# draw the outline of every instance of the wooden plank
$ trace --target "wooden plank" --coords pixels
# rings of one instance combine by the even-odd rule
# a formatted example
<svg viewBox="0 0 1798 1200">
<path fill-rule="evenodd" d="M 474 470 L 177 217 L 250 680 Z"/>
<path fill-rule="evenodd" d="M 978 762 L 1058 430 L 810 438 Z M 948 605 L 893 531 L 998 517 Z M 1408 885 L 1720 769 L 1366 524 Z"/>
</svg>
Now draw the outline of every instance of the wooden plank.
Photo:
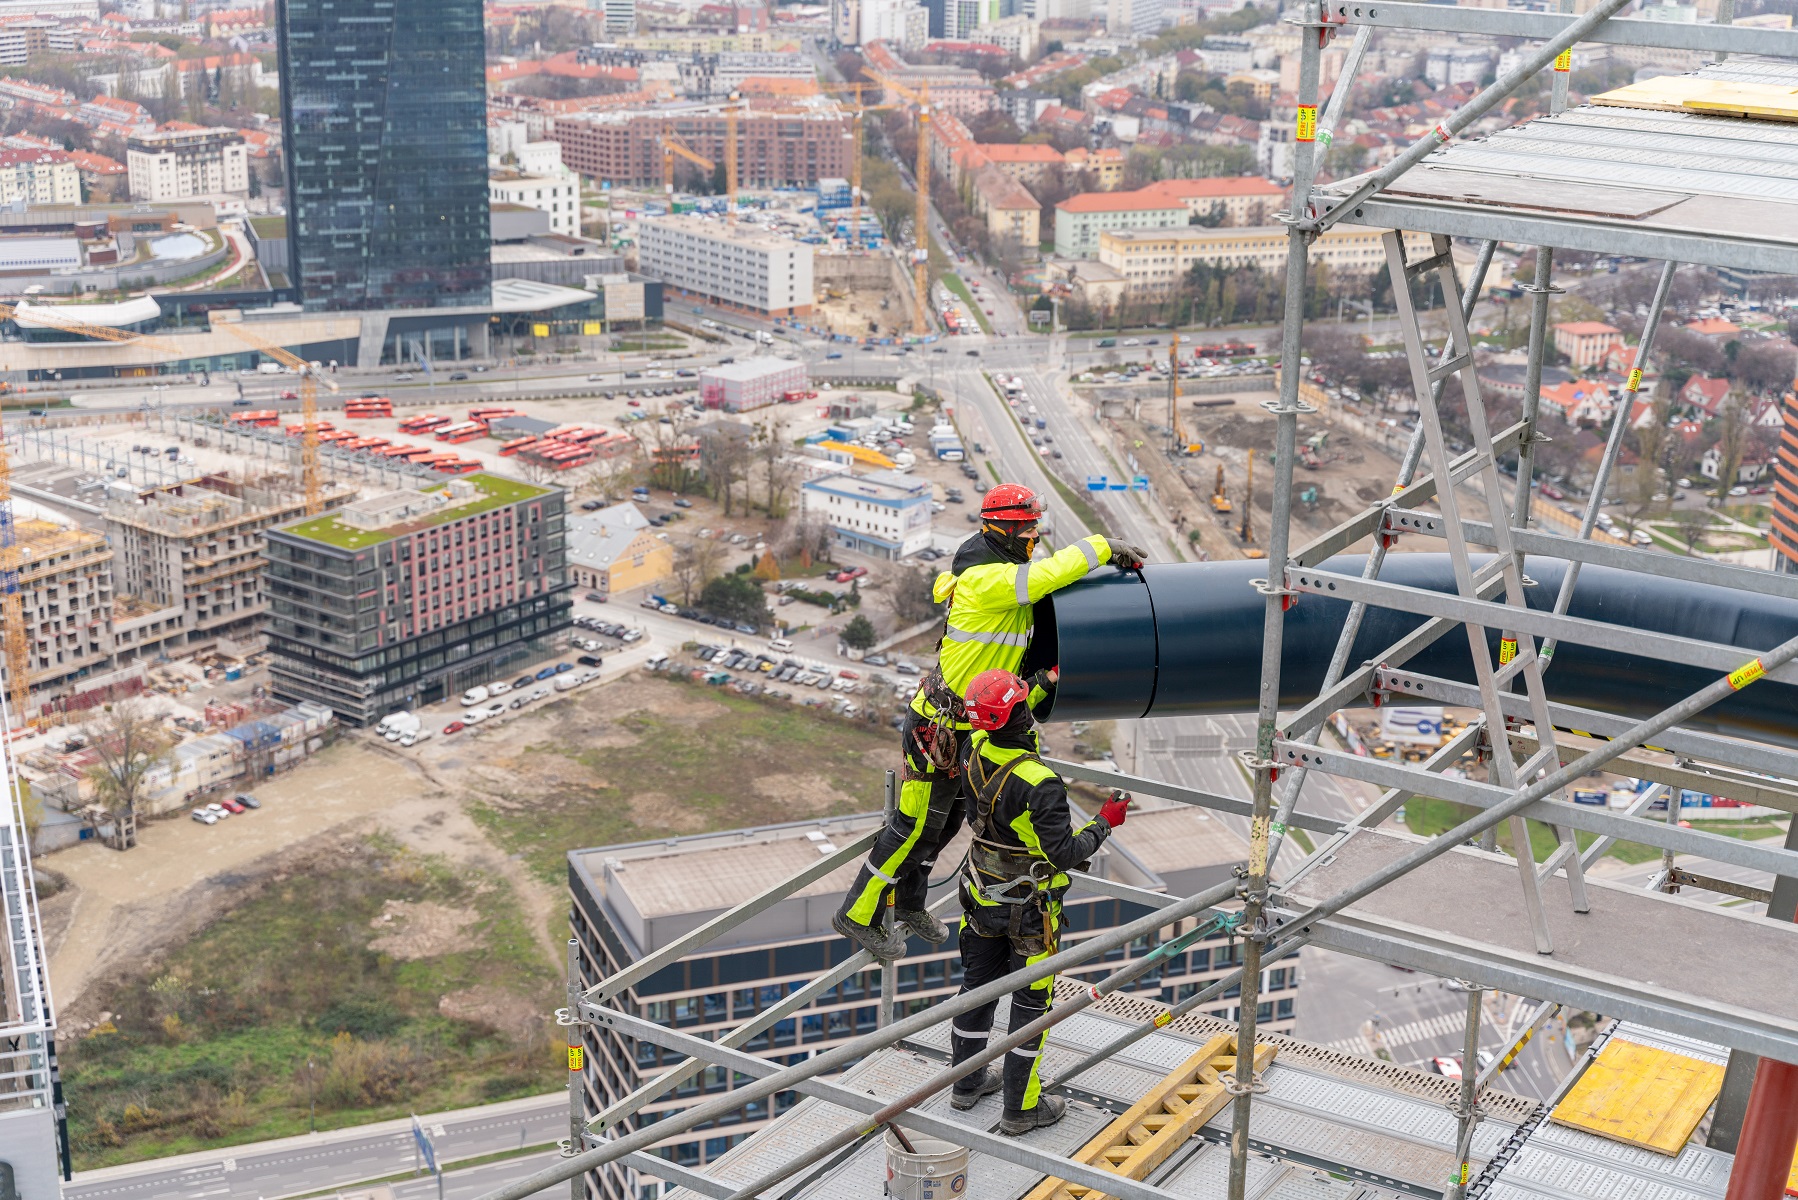
<svg viewBox="0 0 1798 1200">
<path fill-rule="evenodd" d="M 1127 1179 L 1142 1180 L 1231 1101 L 1219 1075 L 1235 1069 L 1234 1036 L 1218 1034 L 1073 1155 L 1075 1161 L 1099 1167 Z M 1106 1200 L 1106 1194 L 1050 1176 L 1028 1193 L 1024 1200 Z M 1257 1047 L 1254 1072 L 1264 1071 L 1274 1058 L 1277 1047 L 1263 1043 Z"/>
<path fill-rule="evenodd" d="M 1724 1070 L 1720 1065 L 1613 1038 L 1551 1115 L 1551 1121 L 1672 1157 L 1680 1152 L 1720 1091 Z"/>
</svg>

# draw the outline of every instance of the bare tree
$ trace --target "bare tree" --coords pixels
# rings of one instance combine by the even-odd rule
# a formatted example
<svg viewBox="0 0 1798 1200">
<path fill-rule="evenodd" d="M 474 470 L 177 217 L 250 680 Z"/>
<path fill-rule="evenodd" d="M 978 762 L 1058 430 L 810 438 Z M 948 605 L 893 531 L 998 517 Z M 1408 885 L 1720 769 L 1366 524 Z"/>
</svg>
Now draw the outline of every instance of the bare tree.
<svg viewBox="0 0 1798 1200">
<path fill-rule="evenodd" d="M 1720 458 L 1715 496 L 1718 507 L 1722 506 L 1735 483 L 1748 441 L 1749 425 L 1748 403 L 1740 388 L 1732 388 L 1725 399 L 1718 419 L 1720 436 L 1717 447 Z"/>
<path fill-rule="evenodd" d="M 753 444 L 755 454 L 760 463 L 764 488 L 764 507 L 769 518 L 777 520 L 786 515 L 800 468 L 788 452 L 788 426 L 783 416 L 777 415 L 757 424 Z"/>
<path fill-rule="evenodd" d="M 99 808 L 117 825 L 123 821 L 135 822 L 139 803 L 145 798 L 148 777 L 168 761 L 174 743 L 160 720 L 143 700 L 130 697 L 106 706 L 83 730 L 97 759 L 86 771 Z"/>
<path fill-rule="evenodd" d="M 1675 519 L 1682 540 L 1686 543 L 1688 554 L 1694 553 L 1699 539 L 1710 526 L 1710 515 L 1703 507 L 1677 510 Z"/>
<path fill-rule="evenodd" d="M 709 582 L 719 574 L 723 556 L 723 547 L 719 542 L 708 538 L 696 538 L 678 545 L 675 549 L 673 563 L 673 576 L 684 607 L 690 605 Z"/>
</svg>

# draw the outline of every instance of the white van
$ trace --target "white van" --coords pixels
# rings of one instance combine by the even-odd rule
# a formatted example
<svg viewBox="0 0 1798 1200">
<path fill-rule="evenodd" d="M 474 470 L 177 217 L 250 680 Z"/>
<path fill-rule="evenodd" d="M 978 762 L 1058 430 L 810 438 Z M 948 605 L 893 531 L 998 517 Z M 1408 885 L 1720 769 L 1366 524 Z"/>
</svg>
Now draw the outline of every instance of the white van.
<svg viewBox="0 0 1798 1200">
<path fill-rule="evenodd" d="M 780 653 L 786 653 L 791 652 L 794 648 L 794 644 L 791 640 L 783 638 L 770 639 L 769 646 L 770 650 Z"/>
<path fill-rule="evenodd" d="M 486 686 L 478 686 L 465 692 L 461 697 L 460 703 L 464 706 L 474 706 L 488 699 L 491 693 Z"/>
</svg>

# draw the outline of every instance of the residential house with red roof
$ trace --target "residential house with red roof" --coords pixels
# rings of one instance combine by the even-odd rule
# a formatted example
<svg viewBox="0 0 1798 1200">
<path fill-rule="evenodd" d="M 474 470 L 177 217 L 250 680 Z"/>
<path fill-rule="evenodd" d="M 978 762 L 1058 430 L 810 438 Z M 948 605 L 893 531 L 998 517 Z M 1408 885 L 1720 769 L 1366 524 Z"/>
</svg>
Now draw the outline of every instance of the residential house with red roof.
<svg viewBox="0 0 1798 1200">
<path fill-rule="evenodd" d="M 1712 418 L 1720 413 L 1731 386 L 1729 380 L 1696 374 L 1691 376 L 1677 394 L 1676 403 L 1697 410 Z"/>
<path fill-rule="evenodd" d="M 1593 321 L 1576 321 L 1557 324 L 1554 328 L 1554 346 L 1557 351 L 1566 355 L 1576 369 L 1587 369 L 1600 364 L 1611 347 L 1624 341 L 1622 331 L 1605 323 Z"/>
</svg>

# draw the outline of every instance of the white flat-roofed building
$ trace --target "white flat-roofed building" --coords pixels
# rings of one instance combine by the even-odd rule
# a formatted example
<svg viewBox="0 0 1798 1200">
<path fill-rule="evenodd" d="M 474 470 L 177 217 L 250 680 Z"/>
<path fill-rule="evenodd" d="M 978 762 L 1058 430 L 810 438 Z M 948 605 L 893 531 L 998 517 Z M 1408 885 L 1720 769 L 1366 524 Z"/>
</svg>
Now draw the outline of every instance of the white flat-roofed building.
<svg viewBox="0 0 1798 1200">
<path fill-rule="evenodd" d="M 764 317 L 808 316 L 813 304 L 813 251 L 809 245 L 742 227 L 733 230 L 718 222 L 690 216 L 670 216 L 645 220 L 639 223 L 640 271 L 680 291 L 724 307 Z"/>
<path fill-rule="evenodd" d="M 707 407 L 740 412 L 779 402 L 786 392 L 805 389 L 808 377 L 805 364 L 799 361 L 775 357 L 760 357 L 702 369 L 699 377 L 700 395 Z"/>
<path fill-rule="evenodd" d="M 895 560 L 927 548 L 931 544 L 932 488 L 929 482 L 893 472 L 881 471 L 859 476 L 847 473 L 831 475 L 806 482 L 802 487 L 802 506 L 807 515 L 817 514 L 829 525 L 834 543 L 845 549 Z"/>
<path fill-rule="evenodd" d="M 705 922 L 876 828 L 881 817 L 867 814 L 572 851 L 568 856 L 571 917 L 584 982 L 590 985 L 656 952 Z M 830 921 L 859 864 L 850 862 L 628 988 L 615 1002 L 645 1018 L 704 1037 L 742 1023 L 848 958 L 856 948 L 830 928 Z M 1247 855 L 1247 845 L 1217 819 L 1170 802 L 1149 801 L 1150 810 L 1132 815 L 1092 860 L 1092 875 L 1171 895 L 1188 895 L 1227 879 Z M 749 1042 L 745 1050 L 780 1063 L 793 1062 L 875 1028 L 880 972 L 872 968 L 857 973 Z M 598 1113 L 683 1056 L 589 1024 L 582 1082 L 586 1112 Z M 1127 993 L 1171 1002 L 1188 996 L 1240 963 L 1240 947 L 1221 933 L 1204 938 L 1151 970 Z M 749 1102 L 722 1119 L 676 1136 L 655 1152 L 683 1166 L 700 1168 L 786 1112 L 797 1098 L 785 1093 L 774 1101 Z M 910 954 L 896 966 L 898 1000 L 912 1010 L 941 1001 L 959 989 L 961 964 L 954 933 L 942 947 L 913 941 Z M 1066 900 L 1064 945 L 1144 915 L 1140 905 L 1076 889 Z M 1290 1032 L 1299 978 L 1290 960 L 1264 972 L 1261 1002 L 1265 1031 Z M 584 1177 L 592 1200 L 633 1200 L 657 1194 L 651 1176 L 614 1164 Z M 711 1100 L 734 1087 L 730 1071 L 711 1068 L 689 1085 L 646 1106 L 630 1129 L 692 1104 L 696 1092 Z M 1202 1012 L 1229 1020 L 1237 1012 L 1229 993 Z M 1071 978 L 1097 980 L 1116 964 L 1096 961 Z M 1097 800 L 1077 792 L 1077 826 L 1096 810 Z M 1146 954 L 1164 939 L 1153 936 L 1131 947 L 1130 957 Z M 966 846 L 964 833 L 941 857 L 952 862 Z M 957 913 L 953 900 L 942 914 L 953 930 Z"/>
<path fill-rule="evenodd" d="M 490 202 L 516 204 L 543 212 L 549 216 L 551 233 L 564 236 L 578 236 L 580 231 L 579 196 L 578 178 L 571 173 L 536 174 L 510 169 L 490 171 L 489 186 Z M 556 160 L 559 166 L 559 145 Z"/>
</svg>

